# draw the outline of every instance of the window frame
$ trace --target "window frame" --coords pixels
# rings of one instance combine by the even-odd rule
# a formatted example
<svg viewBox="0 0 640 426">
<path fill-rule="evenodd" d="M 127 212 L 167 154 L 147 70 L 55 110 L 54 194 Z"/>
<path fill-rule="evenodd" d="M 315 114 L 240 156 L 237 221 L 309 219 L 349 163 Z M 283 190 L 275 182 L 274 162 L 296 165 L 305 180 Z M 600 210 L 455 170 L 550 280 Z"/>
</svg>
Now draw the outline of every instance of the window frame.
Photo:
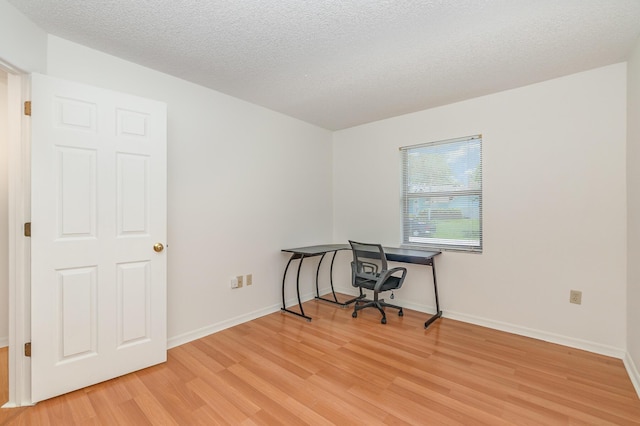
<svg viewBox="0 0 640 426">
<path fill-rule="evenodd" d="M 458 251 L 476 253 L 482 253 L 483 249 L 483 185 L 482 170 L 483 166 L 482 149 L 483 136 L 479 134 L 471 136 L 437 141 L 401 147 L 401 171 L 402 175 L 401 200 L 401 230 L 402 246 L 409 248 L 449 251 Z M 445 145 L 459 144 L 462 142 L 467 142 L 466 150 L 477 144 L 479 151 L 479 163 L 476 170 L 479 177 L 479 184 L 477 188 L 470 188 L 468 184 L 464 187 L 459 189 L 452 188 L 440 189 L 433 189 L 418 191 L 409 191 L 410 184 L 409 179 L 411 172 L 409 158 L 410 154 L 421 149 Z M 416 241 L 419 237 L 412 236 L 411 221 L 417 217 L 412 215 L 410 204 L 418 200 L 423 200 L 448 197 L 450 201 L 457 197 L 477 197 L 478 232 L 478 239 L 470 239 L 466 240 L 458 238 L 454 239 L 437 238 L 419 238 L 426 241 Z M 466 202 L 469 207 L 475 206 L 475 202 Z"/>
</svg>

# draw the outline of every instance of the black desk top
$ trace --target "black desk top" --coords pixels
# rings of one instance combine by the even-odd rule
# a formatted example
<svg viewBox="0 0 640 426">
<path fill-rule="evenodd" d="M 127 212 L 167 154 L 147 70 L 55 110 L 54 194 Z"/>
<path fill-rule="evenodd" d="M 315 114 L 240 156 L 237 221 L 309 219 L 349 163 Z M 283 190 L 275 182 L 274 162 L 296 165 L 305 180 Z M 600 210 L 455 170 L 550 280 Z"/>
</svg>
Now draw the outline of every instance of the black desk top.
<svg viewBox="0 0 640 426">
<path fill-rule="evenodd" d="M 280 251 L 287 252 L 308 256 L 312 256 L 324 254 L 324 253 L 342 250 L 350 250 L 351 248 L 349 244 L 327 244 L 325 245 L 317 245 L 305 247 L 287 249 L 283 249 Z"/>
<path fill-rule="evenodd" d="M 388 260 L 398 262 L 420 264 L 431 264 L 433 258 L 441 253 L 440 251 L 430 251 L 392 247 L 383 247 Z M 342 250 L 351 250 L 350 244 L 325 244 L 298 248 L 282 249 L 282 251 L 292 253 L 296 255 L 313 256 L 321 255 L 325 253 Z"/>
<path fill-rule="evenodd" d="M 387 260 L 399 262 L 419 264 L 431 264 L 432 259 L 442 253 L 439 251 L 430 251 L 392 247 L 384 247 L 385 255 L 386 253 Z"/>
</svg>

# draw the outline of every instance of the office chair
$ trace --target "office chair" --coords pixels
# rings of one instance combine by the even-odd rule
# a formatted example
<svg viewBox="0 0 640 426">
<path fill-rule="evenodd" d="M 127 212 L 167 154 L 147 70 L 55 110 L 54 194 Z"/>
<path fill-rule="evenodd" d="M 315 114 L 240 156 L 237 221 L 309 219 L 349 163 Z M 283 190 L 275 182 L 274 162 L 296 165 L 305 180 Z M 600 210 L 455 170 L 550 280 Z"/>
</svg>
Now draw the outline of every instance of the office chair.
<svg viewBox="0 0 640 426">
<path fill-rule="evenodd" d="M 379 299 L 379 293 L 387 291 L 391 291 L 399 289 L 402 285 L 406 275 L 407 269 L 403 267 L 399 267 L 388 269 L 387 260 L 383 248 L 380 244 L 365 243 L 361 243 L 349 240 L 353 254 L 353 260 L 351 264 L 352 270 L 352 285 L 359 288 L 360 292 L 360 297 L 355 301 L 352 317 L 356 319 L 358 311 L 369 307 L 376 307 L 382 315 L 381 323 L 386 324 L 386 316 L 383 307 L 391 307 L 399 310 L 398 315 L 403 317 L 403 311 L 402 307 L 386 303 L 383 299 Z M 373 300 L 364 298 L 363 289 L 373 290 L 374 295 Z"/>
</svg>

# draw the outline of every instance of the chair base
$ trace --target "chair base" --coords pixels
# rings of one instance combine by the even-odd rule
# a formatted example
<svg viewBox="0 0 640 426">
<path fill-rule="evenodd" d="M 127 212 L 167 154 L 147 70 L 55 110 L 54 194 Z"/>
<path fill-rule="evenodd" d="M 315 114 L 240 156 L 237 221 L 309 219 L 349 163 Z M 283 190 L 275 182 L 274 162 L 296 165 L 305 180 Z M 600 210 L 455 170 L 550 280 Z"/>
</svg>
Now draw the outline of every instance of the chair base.
<svg viewBox="0 0 640 426">
<path fill-rule="evenodd" d="M 385 312 L 383 308 L 388 307 L 393 308 L 399 310 L 398 315 L 403 317 L 403 308 L 399 306 L 387 303 L 382 299 L 378 299 L 378 293 L 374 293 L 374 300 L 362 298 L 357 300 L 354 305 L 354 310 L 352 314 L 353 319 L 357 317 L 357 312 L 360 310 L 371 307 L 374 307 L 378 309 L 382 316 L 381 321 L 382 324 L 386 324 L 386 316 Z"/>
</svg>

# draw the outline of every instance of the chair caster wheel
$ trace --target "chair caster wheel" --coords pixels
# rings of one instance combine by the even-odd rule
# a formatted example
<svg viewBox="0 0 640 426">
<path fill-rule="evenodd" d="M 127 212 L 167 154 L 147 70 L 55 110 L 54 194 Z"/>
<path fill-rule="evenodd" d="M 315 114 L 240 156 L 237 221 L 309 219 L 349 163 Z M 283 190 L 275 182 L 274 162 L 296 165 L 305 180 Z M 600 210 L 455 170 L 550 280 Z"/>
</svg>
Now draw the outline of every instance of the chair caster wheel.
<svg viewBox="0 0 640 426">
<path fill-rule="evenodd" d="M 352 315 L 353 318 L 357 318 L 357 312 L 353 312 Z"/>
<path fill-rule="evenodd" d="M 387 322 L 386 318 L 382 318 L 381 321 L 382 324 L 386 324 Z"/>
<path fill-rule="evenodd" d="M 402 317 L 404 314 L 402 310 L 400 310 L 398 314 L 398 315 Z"/>
</svg>

